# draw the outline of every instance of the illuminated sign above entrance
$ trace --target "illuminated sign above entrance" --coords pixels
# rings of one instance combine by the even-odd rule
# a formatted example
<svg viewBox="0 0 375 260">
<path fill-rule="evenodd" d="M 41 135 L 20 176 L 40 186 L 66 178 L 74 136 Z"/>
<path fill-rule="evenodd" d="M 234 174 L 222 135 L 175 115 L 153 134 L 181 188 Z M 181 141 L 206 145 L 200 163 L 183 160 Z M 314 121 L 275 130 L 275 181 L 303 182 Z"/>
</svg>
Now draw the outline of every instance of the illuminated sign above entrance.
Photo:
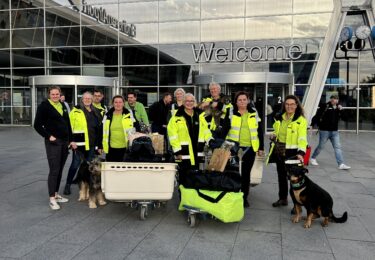
<svg viewBox="0 0 375 260">
<path fill-rule="evenodd" d="M 105 9 L 101 7 L 95 7 L 91 5 L 87 4 L 86 0 L 82 0 L 82 10 L 79 10 L 75 4 L 76 0 L 69 0 L 69 2 L 73 5 L 73 9 L 74 9 L 79 12 L 81 12 L 91 17 L 104 24 L 107 24 L 116 29 L 119 29 L 119 31 L 131 37 L 135 37 L 136 35 L 136 28 L 134 24 L 130 24 L 128 23 L 124 20 L 120 21 L 114 17 L 108 14 L 107 13 L 106 9 Z"/>
<path fill-rule="evenodd" d="M 221 48 L 215 48 L 215 43 L 206 44 L 204 43 L 199 44 L 198 49 L 195 44 L 191 45 L 194 57 L 195 63 L 208 63 L 212 61 L 223 63 L 224 62 L 243 62 L 250 61 L 254 62 L 258 61 L 279 60 L 298 60 L 302 55 L 302 46 L 298 44 L 294 44 L 289 46 L 279 45 L 267 45 L 263 47 L 259 46 L 245 47 L 247 46 L 234 47 L 234 42 L 229 42 L 229 48 L 219 47 Z"/>
</svg>

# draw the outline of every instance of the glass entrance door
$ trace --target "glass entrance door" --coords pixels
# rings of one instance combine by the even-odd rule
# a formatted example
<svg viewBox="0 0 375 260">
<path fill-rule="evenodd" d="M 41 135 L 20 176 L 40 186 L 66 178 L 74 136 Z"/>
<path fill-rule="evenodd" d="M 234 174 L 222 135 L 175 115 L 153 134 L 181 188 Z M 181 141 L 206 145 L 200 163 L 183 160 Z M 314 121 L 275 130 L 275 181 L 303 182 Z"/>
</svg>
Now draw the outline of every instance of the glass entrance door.
<svg viewBox="0 0 375 260">
<path fill-rule="evenodd" d="M 282 108 L 282 104 L 285 99 L 285 97 L 291 93 L 292 93 L 291 87 L 287 84 L 283 84 L 272 83 L 268 84 L 267 93 L 266 97 L 267 103 L 264 108 L 266 113 L 265 112 L 266 117 L 265 118 L 267 131 L 272 131 L 272 127 L 274 122 L 274 116 L 279 113 L 280 113 Z"/>
</svg>

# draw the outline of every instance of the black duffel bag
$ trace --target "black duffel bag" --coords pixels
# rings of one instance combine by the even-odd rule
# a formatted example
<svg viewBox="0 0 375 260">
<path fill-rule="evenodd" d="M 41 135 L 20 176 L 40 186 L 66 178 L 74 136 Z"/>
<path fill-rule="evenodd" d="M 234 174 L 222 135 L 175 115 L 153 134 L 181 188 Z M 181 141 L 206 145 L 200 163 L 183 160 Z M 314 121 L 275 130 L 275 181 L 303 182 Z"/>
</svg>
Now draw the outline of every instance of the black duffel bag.
<svg viewBox="0 0 375 260">
<path fill-rule="evenodd" d="M 239 173 L 235 171 L 225 171 L 223 172 L 211 171 L 191 170 L 186 173 L 186 177 L 183 184 L 185 188 L 200 189 L 215 191 L 220 191 L 239 192 L 241 188 L 241 177 Z"/>
</svg>

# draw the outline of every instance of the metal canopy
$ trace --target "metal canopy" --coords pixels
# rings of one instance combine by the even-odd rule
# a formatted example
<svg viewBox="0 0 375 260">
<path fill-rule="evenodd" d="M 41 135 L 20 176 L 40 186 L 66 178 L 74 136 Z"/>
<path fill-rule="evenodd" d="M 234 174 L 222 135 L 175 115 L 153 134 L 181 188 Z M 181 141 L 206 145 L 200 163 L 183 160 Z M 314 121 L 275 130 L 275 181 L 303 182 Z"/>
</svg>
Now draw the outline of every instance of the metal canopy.
<svg viewBox="0 0 375 260">
<path fill-rule="evenodd" d="M 198 85 L 210 84 L 211 82 L 222 83 L 276 83 L 289 84 L 293 84 L 293 74 L 284 73 L 266 72 L 240 72 L 236 73 L 231 73 L 209 74 L 200 74 L 195 77 L 195 84 Z"/>
</svg>

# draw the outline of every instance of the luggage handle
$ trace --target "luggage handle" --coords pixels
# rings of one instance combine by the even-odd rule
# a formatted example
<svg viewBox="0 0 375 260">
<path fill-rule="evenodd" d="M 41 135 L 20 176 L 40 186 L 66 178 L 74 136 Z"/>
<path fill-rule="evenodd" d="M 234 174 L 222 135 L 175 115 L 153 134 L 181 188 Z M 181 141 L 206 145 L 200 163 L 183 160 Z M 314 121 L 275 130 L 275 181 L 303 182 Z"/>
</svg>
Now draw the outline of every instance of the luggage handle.
<svg viewBox="0 0 375 260">
<path fill-rule="evenodd" d="M 140 166 L 111 166 L 106 169 L 108 170 L 121 172 L 134 171 L 151 171 L 162 172 L 166 170 L 167 168 L 163 166 L 142 166 L 138 165 Z"/>
<path fill-rule="evenodd" d="M 213 198 L 207 195 L 202 193 L 197 189 L 196 190 L 197 192 L 200 197 L 212 203 L 216 203 L 220 201 L 226 194 L 227 193 L 226 191 L 222 191 L 217 198 Z"/>
</svg>

